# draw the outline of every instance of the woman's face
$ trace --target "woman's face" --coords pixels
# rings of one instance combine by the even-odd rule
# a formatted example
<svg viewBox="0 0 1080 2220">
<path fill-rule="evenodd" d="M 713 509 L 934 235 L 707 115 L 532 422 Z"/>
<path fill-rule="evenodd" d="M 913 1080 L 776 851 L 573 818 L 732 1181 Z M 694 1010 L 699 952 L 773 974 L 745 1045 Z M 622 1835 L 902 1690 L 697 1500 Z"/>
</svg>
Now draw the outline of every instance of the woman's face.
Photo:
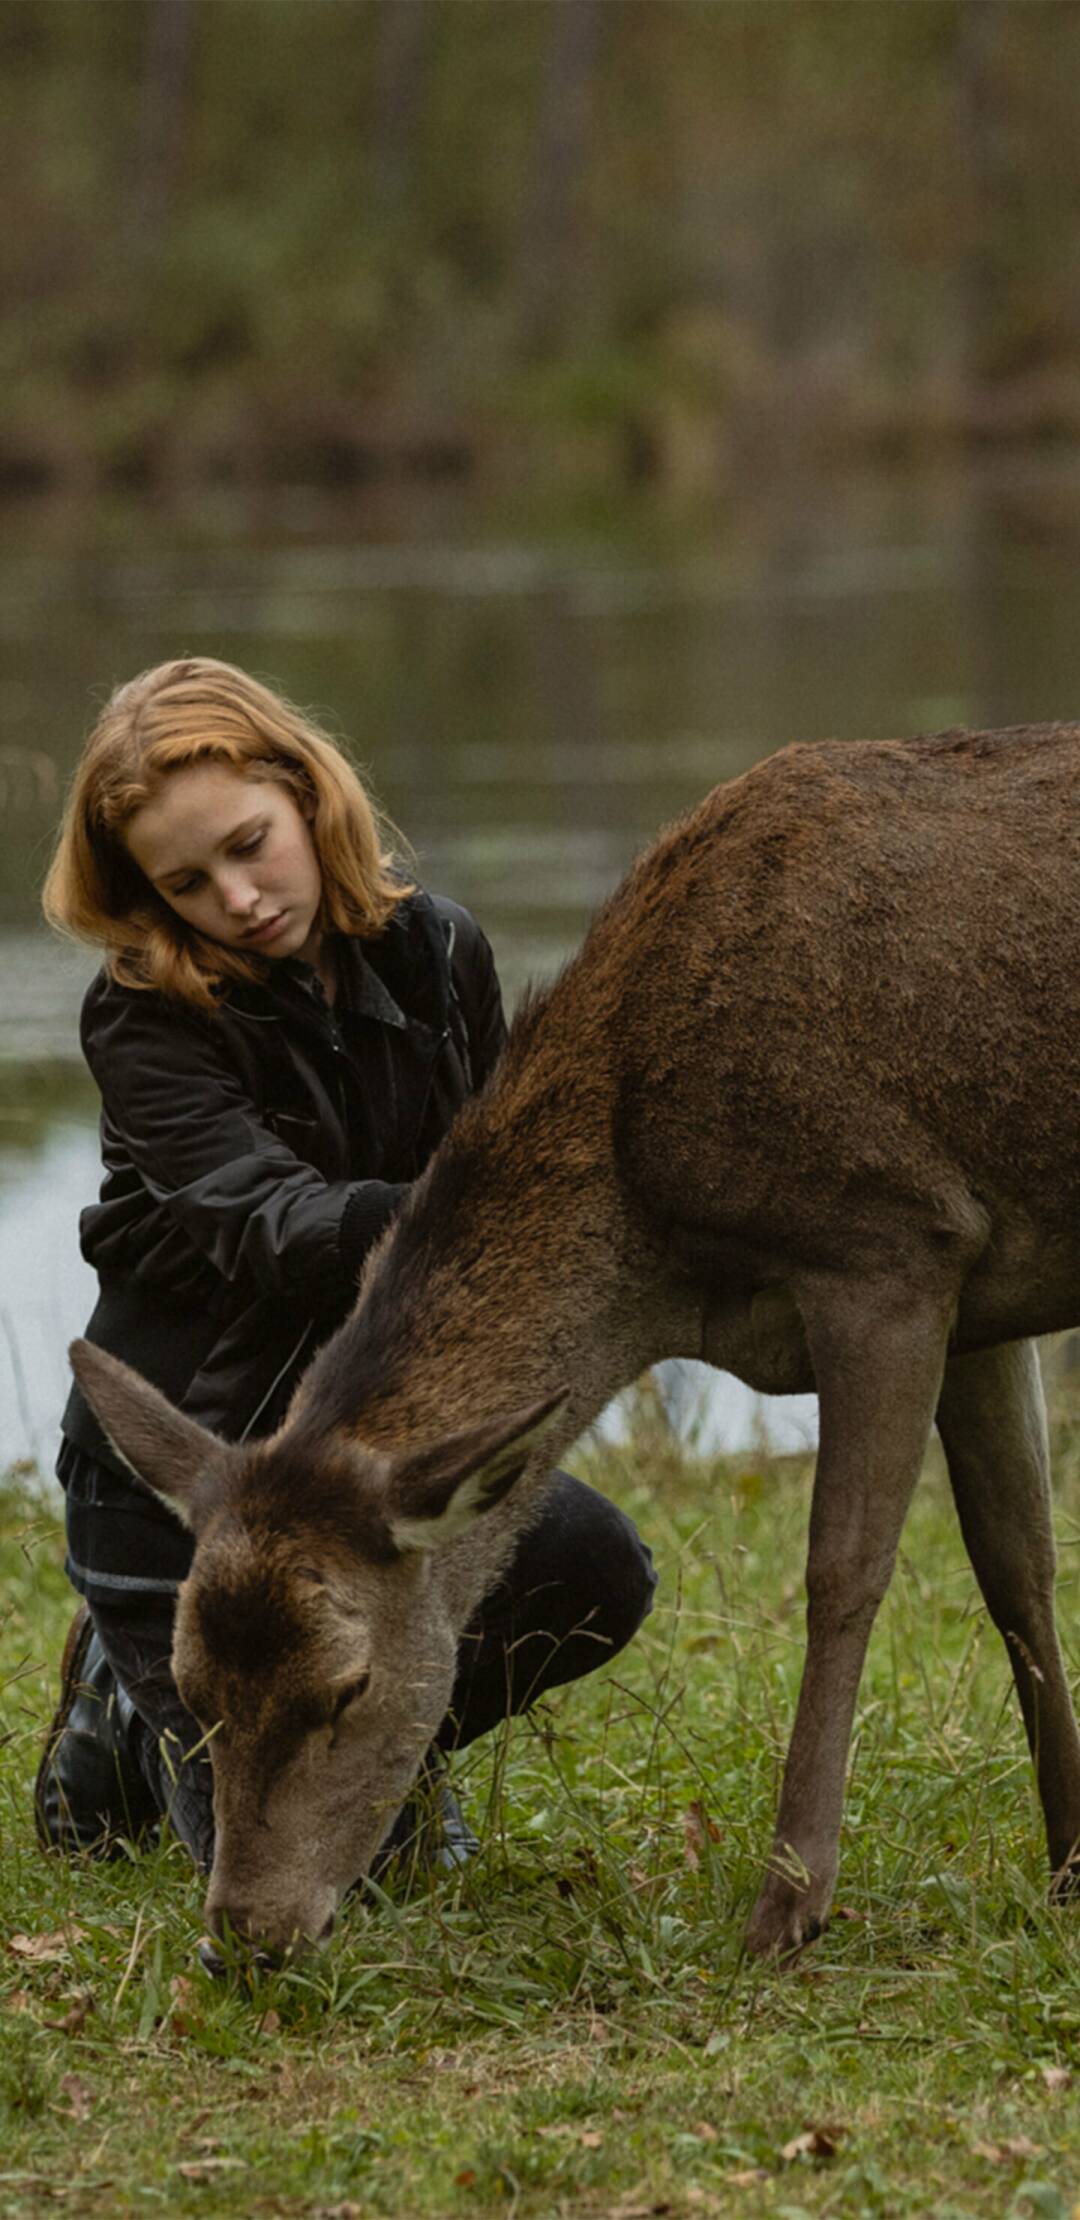
<svg viewBox="0 0 1080 2220">
<path fill-rule="evenodd" d="M 271 958 L 298 957 L 316 964 L 322 937 L 317 925 L 322 896 L 321 873 L 309 825 L 290 791 L 278 783 L 240 774 L 221 764 L 207 763 L 169 773 L 158 794 L 135 813 L 126 827 L 125 845 L 138 867 L 170 907 L 186 924 L 224 946 L 260 952 Z"/>
</svg>

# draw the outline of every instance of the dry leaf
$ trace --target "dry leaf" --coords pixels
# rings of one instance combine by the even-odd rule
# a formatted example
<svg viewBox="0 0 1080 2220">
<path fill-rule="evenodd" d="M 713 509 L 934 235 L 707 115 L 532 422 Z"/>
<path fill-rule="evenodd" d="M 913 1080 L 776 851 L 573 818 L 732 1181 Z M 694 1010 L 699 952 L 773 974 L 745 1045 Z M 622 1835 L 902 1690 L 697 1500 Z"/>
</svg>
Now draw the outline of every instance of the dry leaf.
<svg viewBox="0 0 1080 2220">
<path fill-rule="evenodd" d="M 201 2110 L 183 2127 L 179 2131 L 181 2139 L 190 2139 L 194 2138 L 210 2116 L 212 2107 L 206 2107 Z M 181 2103 L 185 2101 L 185 2097 L 181 2094 L 169 2101 L 176 2103 Z"/>
<path fill-rule="evenodd" d="M 247 2162 L 236 2156 L 209 2157 L 195 2161 L 181 2162 L 176 2169 L 182 2177 L 191 2181 L 200 2181 L 208 2179 L 227 2170 L 246 2170 Z"/>
<path fill-rule="evenodd" d="M 998 2143 L 986 2142 L 976 2143 L 972 2147 L 975 2154 L 996 2165 L 1011 2161 L 1038 2158 L 1043 2155 L 1043 2147 L 1036 2144 L 1025 2136 L 1013 2138 L 1004 2138 Z"/>
<path fill-rule="evenodd" d="M 465 2168 L 458 2172 L 454 2178 L 456 2186 L 467 2188 L 474 2186 L 476 2182 L 476 2171 L 471 2168 Z"/>
<path fill-rule="evenodd" d="M 598 2149 L 602 2147 L 604 2139 L 603 2132 L 595 2130 L 585 2130 L 581 2132 L 579 2140 L 582 2147 L 590 2149 Z"/>
<path fill-rule="evenodd" d="M 183 2036 L 191 2033 L 193 2028 L 201 2022 L 198 1993 L 192 1980 L 186 1975 L 178 1974 L 173 1976 L 170 1985 L 170 2000 L 166 2018 L 167 2029 L 176 2035 Z"/>
<path fill-rule="evenodd" d="M 700 1799 L 695 1799 L 690 1802 L 682 1816 L 685 1862 L 690 1870 L 698 1870 L 707 1839 L 714 1843 L 721 1841 L 720 1830 L 708 1816 Z"/>
<path fill-rule="evenodd" d="M 26 1989 L 18 1989 L 8 1994 L 3 2000 L 4 2009 L 10 2012 L 16 2013 L 25 2011 L 30 2008 L 34 2000 L 32 1992 Z"/>
<path fill-rule="evenodd" d="M 271 2008 L 264 2013 L 259 2021 L 258 2033 L 268 2035 L 275 2035 L 279 2033 L 281 2028 L 281 2020 L 278 2012 Z"/>
<path fill-rule="evenodd" d="M 93 1995 L 88 1990 L 74 1993 L 68 2010 L 62 2019 L 43 2023 L 51 2030 L 72 2037 L 81 2032 L 89 2015 L 94 2011 L 95 2007 Z"/>
<path fill-rule="evenodd" d="M 1062 2090 L 1071 2084 L 1073 2077 L 1071 2070 L 1060 2066 L 1044 2065 L 1041 2069 L 1042 2078 L 1048 2091 L 1055 2092 Z"/>
<path fill-rule="evenodd" d="M 62 2077 L 59 2086 L 60 2093 L 68 2100 L 67 2115 L 77 2121 L 82 2122 L 89 2116 L 93 2106 L 93 2093 L 88 2084 L 72 2073 Z"/>
<path fill-rule="evenodd" d="M 717 2130 L 709 2122 L 700 2121 L 695 2124 L 693 2132 L 701 2140 L 709 2143 L 717 2141 Z"/>
<path fill-rule="evenodd" d="M 726 2182 L 734 2186 L 753 2186 L 769 2178 L 767 2169 L 761 2168 L 751 2168 L 726 2174 L 723 2178 Z"/>
<path fill-rule="evenodd" d="M 830 2124 L 809 2128 L 782 2147 L 780 2155 L 784 2162 L 791 2162 L 798 2158 L 803 2157 L 825 2160 L 835 2156 L 845 2130 L 838 2126 Z"/>
<path fill-rule="evenodd" d="M 85 1939 L 85 1930 L 73 1925 L 69 1930 L 31 1936 L 19 1932 L 8 1938 L 7 1949 L 19 1959 L 36 1963 L 56 1963 L 67 1959 L 70 1954 L 70 1946 Z"/>
</svg>

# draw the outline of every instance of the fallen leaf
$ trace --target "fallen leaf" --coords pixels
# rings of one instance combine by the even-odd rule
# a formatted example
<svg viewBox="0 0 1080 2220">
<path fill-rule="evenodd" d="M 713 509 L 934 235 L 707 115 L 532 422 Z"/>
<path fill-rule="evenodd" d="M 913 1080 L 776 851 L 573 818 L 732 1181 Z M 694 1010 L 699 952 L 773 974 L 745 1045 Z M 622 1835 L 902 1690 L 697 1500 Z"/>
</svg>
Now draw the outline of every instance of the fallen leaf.
<svg viewBox="0 0 1080 2220">
<path fill-rule="evenodd" d="M 1043 2148 L 1024 2136 L 1013 2138 L 1004 2138 L 997 2142 L 979 2142 L 972 2146 L 974 2155 L 984 2158 L 989 2164 L 1000 2165 L 1010 2161 L 1036 2158 L 1043 2155 Z"/>
<path fill-rule="evenodd" d="M 780 2155 L 783 2161 L 789 2163 L 801 2157 L 826 2160 L 834 2157 L 845 2132 L 843 2127 L 830 2124 L 809 2128 L 782 2147 Z"/>
<path fill-rule="evenodd" d="M 43 2023 L 51 2030 L 72 2037 L 81 2032 L 87 2019 L 95 2008 L 93 1994 L 88 1991 L 80 1991 L 73 1996 L 68 2011 L 61 2019 Z"/>
<path fill-rule="evenodd" d="M 258 2024 L 257 2033 L 267 2035 L 275 2035 L 279 2033 L 281 2028 L 281 2020 L 278 2012 L 271 2008 L 263 2014 Z"/>
<path fill-rule="evenodd" d="M 466 2168 L 458 2172 L 455 2177 L 455 2185 L 460 2187 L 467 2188 L 474 2186 L 476 2182 L 476 2174 L 474 2169 Z"/>
<path fill-rule="evenodd" d="M 25 1961 L 40 1963 L 57 1963 L 69 1958 L 71 1945 L 85 1939 L 85 1930 L 73 1925 L 68 1931 L 59 1931 L 31 1936 L 23 1933 L 17 1933 L 8 1938 L 7 1947 L 10 1953 Z"/>
<path fill-rule="evenodd" d="M 176 2169 L 183 2178 L 192 2181 L 199 2181 L 208 2179 L 227 2170 L 246 2170 L 247 2162 L 237 2157 L 224 2156 L 222 2157 L 210 2157 L 196 2161 L 181 2162 Z"/>
<path fill-rule="evenodd" d="M 602 2131 L 592 2130 L 585 2130 L 580 2133 L 580 2143 L 582 2147 L 590 2149 L 598 2149 L 602 2147 L 604 2138 Z"/>
<path fill-rule="evenodd" d="M 684 1843 L 684 1860 L 690 1870 L 696 1870 L 700 1867 L 701 1859 L 707 1840 L 715 1843 L 721 1840 L 720 1830 L 707 1814 L 700 1799 L 693 1799 L 688 1805 L 682 1816 L 682 1823 Z"/>
<path fill-rule="evenodd" d="M 169 2004 L 165 2019 L 166 2029 L 178 2036 L 188 2035 L 202 2021 L 199 1993 L 190 1977 L 182 1974 L 175 1974 L 170 1983 Z"/>
<path fill-rule="evenodd" d="M 18 1989 L 8 1994 L 3 2000 L 4 2009 L 14 2013 L 23 2012 L 30 2008 L 34 2000 L 32 1992 L 26 1989 Z"/>
<path fill-rule="evenodd" d="M 59 2086 L 60 2094 L 68 2099 L 66 2115 L 79 2122 L 84 2121 L 89 2115 L 93 2107 L 93 2093 L 88 2084 L 72 2073 L 62 2077 Z"/>
<path fill-rule="evenodd" d="M 1073 2078 L 1072 2071 L 1064 2067 L 1049 2065 L 1044 2065 L 1041 2069 L 1042 2078 L 1048 2091 L 1056 2092 L 1069 2086 Z"/>
<path fill-rule="evenodd" d="M 752 2186 L 768 2179 L 767 2169 L 759 2168 L 751 2168 L 726 2174 L 723 2178 L 726 2182 L 734 2186 Z"/>
<path fill-rule="evenodd" d="M 718 2131 L 709 2122 L 700 2121 L 695 2124 L 693 2132 L 701 2140 L 708 2143 L 715 2142 L 718 2138 Z"/>
</svg>

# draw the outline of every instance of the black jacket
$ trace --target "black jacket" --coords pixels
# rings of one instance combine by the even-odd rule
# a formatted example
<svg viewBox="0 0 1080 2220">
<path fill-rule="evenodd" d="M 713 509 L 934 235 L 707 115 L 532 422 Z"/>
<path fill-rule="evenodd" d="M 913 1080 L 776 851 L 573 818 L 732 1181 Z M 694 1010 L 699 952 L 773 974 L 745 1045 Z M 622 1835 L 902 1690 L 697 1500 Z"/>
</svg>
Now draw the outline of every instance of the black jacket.
<svg viewBox="0 0 1080 2220">
<path fill-rule="evenodd" d="M 99 1273 L 100 1291 L 87 1338 L 121 1356 L 192 1416 L 228 1439 L 271 1432 L 314 1349 L 347 1315 L 363 1259 L 468 1095 L 485 1080 L 506 1037 L 501 998 L 489 944 L 467 911 L 418 891 L 403 902 L 377 940 L 337 939 L 338 996 L 331 1010 L 314 970 L 293 960 L 271 966 L 265 984 L 233 986 L 212 1015 L 153 993 L 124 990 L 101 973 L 88 991 L 82 1017 L 82 1048 L 102 1094 L 102 1197 L 81 1215 L 81 1252 Z M 65 1439 L 132 1487 L 76 1388 L 62 1419 Z"/>
</svg>

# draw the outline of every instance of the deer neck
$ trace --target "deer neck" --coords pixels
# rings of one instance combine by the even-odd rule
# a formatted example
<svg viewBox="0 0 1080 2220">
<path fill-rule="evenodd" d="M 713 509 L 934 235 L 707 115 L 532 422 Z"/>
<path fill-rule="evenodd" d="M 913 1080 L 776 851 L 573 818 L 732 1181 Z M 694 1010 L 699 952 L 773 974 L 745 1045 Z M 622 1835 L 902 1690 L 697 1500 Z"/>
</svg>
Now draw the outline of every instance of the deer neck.
<svg viewBox="0 0 1080 2220">
<path fill-rule="evenodd" d="M 618 1298 L 625 1242 L 609 1152 L 591 1138 L 602 1126 L 597 1106 L 557 1089 L 538 1137 L 536 1104 L 500 1104 L 497 1093 L 478 1102 L 450 1135 L 366 1271 L 356 1309 L 317 1360 L 304 1386 L 303 1407 L 371 1448 L 391 1451 L 434 1439 L 573 1383 L 573 1393 L 555 1453 L 579 1432 L 626 1377 L 618 1344 Z"/>
</svg>

